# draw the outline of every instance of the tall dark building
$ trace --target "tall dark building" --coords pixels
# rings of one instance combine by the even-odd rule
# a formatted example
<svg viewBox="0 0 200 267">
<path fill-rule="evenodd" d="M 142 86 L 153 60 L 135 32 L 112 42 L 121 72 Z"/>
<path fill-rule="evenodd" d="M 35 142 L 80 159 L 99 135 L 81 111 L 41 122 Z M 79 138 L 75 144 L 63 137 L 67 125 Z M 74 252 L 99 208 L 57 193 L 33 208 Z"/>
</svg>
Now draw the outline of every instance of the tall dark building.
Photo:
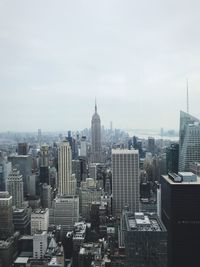
<svg viewBox="0 0 200 267">
<path fill-rule="evenodd" d="M 2 240 L 0 240 L 0 267 L 9 267 L 13 266 L 13 263 L 17 257 L 18 253 L 18 244 L 19 236 L 20 236 L 19 232 L 15 232 L 11 237 L 4 241 Z"/>
<path fill-rule="evenodd" d="M 178 172 L 178 167 L 179 151 L 179 145 L 178 143 L 174 143 L 170 145 L 171 146 L 166 149 L 166 164 L 167 172 L 179 173 Z"/>
<path fill-rule="evenodd" d="M 72 158 L 73 160 L 78 158 L 78 148 L 76 139 L 74 139 L 71 135 L 71 131 L 68 131 L 68 135 L 67 138 L 66 138 L 69 143 L 71 147 L 72 154 Z"/>
<path fill-rule="evenodd" d="M 151 152 L 153 156 L 155 153 L 155 139 L 152 137 L 148 137 L 148 152 Z"/>
<path fill-rule="evenodd" d="M 12 208 L 12 198 L 7 191 L 3 191 L 5 192 L 0 192 L 0 239 L 6 240 L 8 238 L 13 235 L 14 231 L 13 221 Z"/>
<path fill-rule="evenodd" d="M 13 219 L 14 229 L 15 231 L 19 231 L 21 235 L 25 234 L 26 235 L 30 234 L 30 228 L 31 214 L 31 210 L 27 208 L 23 208 L 21 209 L 17 209 L 13 210 Z"/>
<path fill-rule="evenodd" d="M 124 236 L 124 241 L 126 257 L 126 267 L 148 267 L 167 267 L 167 232 L 165 227 L 162 223 L 160 219 L 155 215 L 140 212 L 138 213 L 123 212 L 122 223 L 122 228 Z"/>
<path fill-rule="evenodd" d="M 101 162 L 101 122 L 99 114 L 97 112 L 97 106 L 95 102 L 95 112 L 92 117 L 91 125 L 91 129 L 92 147 L 92 162 L 98 163 Z"/>
<path fill-rule="evenodd" d="M 28 151 L 28 147 L 27 143 L 18 143 L 18 155 L 27 155 Z"/>
<path fill-rule="evenodd" d="M 40 151 L 40 182 L 43 183 L 49 184 L 49 147 L 46 145 L 42 145 Z"/>
<path fill-rule="evenodd" d="M 161 214 L 162 220 L 168 232 L 168 267 L 174 267 L 199 266 L 200 228 L 200 214 L 199 210 L 200 204 L 200 178 L 195 176 L 191 173 L 179 173 L 179 175 L 175 174 L 166 175 L 161 177 Z"/>
</svg>

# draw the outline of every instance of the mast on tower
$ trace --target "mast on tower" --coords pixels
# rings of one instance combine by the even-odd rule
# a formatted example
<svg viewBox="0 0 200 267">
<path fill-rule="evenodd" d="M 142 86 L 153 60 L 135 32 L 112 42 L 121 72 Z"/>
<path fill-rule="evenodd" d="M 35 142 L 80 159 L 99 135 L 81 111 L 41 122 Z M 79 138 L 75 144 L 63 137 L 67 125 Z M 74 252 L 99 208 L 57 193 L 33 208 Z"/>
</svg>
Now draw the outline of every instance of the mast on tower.
<svg viewBox="0 0 200 267">
<path fill-rule="evenodd" d="M 187 113 L 189 113 L 189 96 L 188 83 L 188 78 L 187 80 Z"/>
</svg>

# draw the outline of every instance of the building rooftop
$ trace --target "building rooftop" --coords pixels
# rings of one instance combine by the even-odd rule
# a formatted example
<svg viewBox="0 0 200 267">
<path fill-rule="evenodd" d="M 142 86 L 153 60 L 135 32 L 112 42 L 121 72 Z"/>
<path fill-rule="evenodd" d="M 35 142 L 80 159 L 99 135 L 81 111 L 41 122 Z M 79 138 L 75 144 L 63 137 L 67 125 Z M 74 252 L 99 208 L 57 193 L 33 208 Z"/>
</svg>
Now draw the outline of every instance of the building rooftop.
<svg viewBox="0 0 200 267">
<path fill-rule="evenodd" d="M 48 208 L 44 209 L 36 209 L 32 211 L 32 214 L 45 214 L 48 210 Z"/>
<path fill-rule="evenodd" d="M 26 209 L 22 208 L 17 208 L 13 210 L 13 213 L 21 213 Z"/>
<path fill-rule="evenodd" d="M 86 230 L 87 225 L 83 222 L 78 222 L 76 223 L 75 223 L 74 227 L 74 231 L 73 240 L 78 239 L 83 239 L 85 238 Z"/>
<path fill-rule="evenodd" d="M 29 257 L 18 257 L 15 261 L 14 263 L 17 264 L 27 264 L 28 263 Z"/>
<path fill-rule="evenodd" d="M 58 262 L 56 257 L 52 257 L 49 263 L 51 265 L 58 265 Z"/>
<path fill-rule="evenodd" d="M 12 197 L 9 193 L 8 191 L 0 191 L 0 199 L 11 199 Z"/>
<path fill-rule="evenodd" d="M 82 255 L 90 254 L 97 255 L 101 255 L 101 247 L 102 247 L 101 243 L 94 243 L 90 242 L 92 243 L 83 243 L 80 249 L 79 254 Z"/>
<path fill-rule="evenodd" d="M 196 175 L 190 172 L 180 172 L 178 176 L 178 174 L 171 174 L 171 173 L 167 175 L 162 175 L 162 176 L 169 184 L 176 185 L 193 185 L 195 184 L 200 185 L 200 176 L 196 176 Z M 176 176 L 176 179 L 173 178 Z"/>
<path fill-rule="evenodd" d="M 154 214 L 149 214 L 141 212 L 139 212 L 134 214 L 126 213 L 126 222 L 127 230 L 130 231 L 146 231 L 157 232 L 166 231 L 165 227 L 162 224 L 158 217 Z"/>
<path fill-rule="evenodd" d="M 135 149 L 130 150 L 126 149 L 112 149 L 112 154 L 138 154 L 138 150 L 133 150 Z"/>
<path fill-rule="evenodd" d="M 10 155 L 9 158 L 30 158 L 30 155 Z"/>
<path fill-rule="evenodd" d="M 33 240 L 33 236 L 29 235 L 24 235 L 20 237 L 20 240 Z"/>
<path fill-rule="evenodd" d="M 12 242 L 8 240 L 5 241 L 1 240 L 0 241 L 0 247 L 1 249 L 6 248 L 8 248 Z"/>
</svg>

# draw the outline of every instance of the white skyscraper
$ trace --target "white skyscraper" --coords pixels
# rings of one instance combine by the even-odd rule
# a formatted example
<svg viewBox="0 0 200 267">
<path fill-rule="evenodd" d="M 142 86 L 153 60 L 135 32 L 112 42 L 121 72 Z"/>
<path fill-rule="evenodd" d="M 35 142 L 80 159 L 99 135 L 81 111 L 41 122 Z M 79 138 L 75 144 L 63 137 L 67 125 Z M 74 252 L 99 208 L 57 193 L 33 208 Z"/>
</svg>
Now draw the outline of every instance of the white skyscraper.
<svg viewBox="0 0 200 267">
<path fill-rule="evenodd" d="M 65 140 L 61 142 L 58 151 L 58 191 L 59 195 L 63 196 L 66 195 L 75 195 L 76 193 L 76 180 L 75 175 L 72 174 L 72 154 L 70 145 L 68 141 Z"/>
<path fill-rule="evenodd" d="M 23 190 L 23 179 L 21 174 L 20 176 L 20 172 L 16 169 L 13 169 L 11 173 L 9 175 L 7 181 L 7 189 L 9 193 L 12 197 L 12 205 L 16 207 L 17 208 L 19 208 L 23 206 L 24 197 Z"/>
<path fill-rule="evenodd" d="M 139 157 L 138 150 L 134 150 L 118 149 L 114 150 L 113 148 L 112 153 L 112 180 L 113 202 L 113 214 L 120 217 L 122 210 L 125 206 L 129 206 L 129 209 L 133 212 L 139 211 Z"/>
<path fill-rule="evenodd" d="M 194 162 L 200 162 L 200 121 L 196 118 L 185 112 L 181 111 L 180 114 L 180 120 L 179 141 L 179 171 L 189 171 L 190 169 L 190 164 Z"/>
</svg>

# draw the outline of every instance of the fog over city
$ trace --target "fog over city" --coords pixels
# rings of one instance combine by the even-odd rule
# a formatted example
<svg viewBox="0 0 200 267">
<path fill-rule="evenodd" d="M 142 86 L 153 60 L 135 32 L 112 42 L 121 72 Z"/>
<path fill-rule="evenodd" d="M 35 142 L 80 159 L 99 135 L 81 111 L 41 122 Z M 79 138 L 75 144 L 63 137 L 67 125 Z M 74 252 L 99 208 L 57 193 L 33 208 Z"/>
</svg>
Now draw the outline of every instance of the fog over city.
<svg viewBox="0 0 200 267">
<path fill-rule="evenodd" d="M 189 110 L 195 117 L 200 117 L 199 105 L 200 93 L 200 32 L 199 1 L 157 0 L 148 1 L 118 0 L 68 0 L 53 1 L 49 0 L 26 0 L 12 1 L 0 0 L 0 84 L 1 116 L 0 131 L 33 131 L 39 128 L 46 131 L 89 128 L 91 123 L 91 116 L 94 111 L 95 98 L 97 99 L 98 111 L 101 117 L 102 125 L 109 128 L 109 123 L 113 120 L 113 127 L 127 129 L 133 128 L 154 129 L 164 128 L 179 129 L 179 110 L 186 110 L 186 80 L 189 80 Z"/>
</svg>

